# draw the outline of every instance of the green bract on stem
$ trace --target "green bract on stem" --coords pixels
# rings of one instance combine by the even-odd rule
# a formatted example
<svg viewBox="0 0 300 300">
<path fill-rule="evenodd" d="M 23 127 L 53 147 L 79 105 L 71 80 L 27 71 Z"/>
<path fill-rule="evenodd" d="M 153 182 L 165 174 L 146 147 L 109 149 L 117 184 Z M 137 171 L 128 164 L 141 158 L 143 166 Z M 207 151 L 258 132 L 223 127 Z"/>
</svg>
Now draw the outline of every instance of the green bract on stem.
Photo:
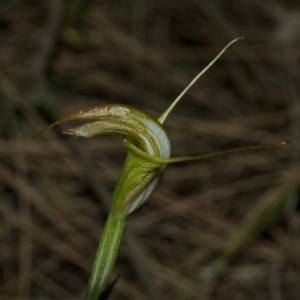
<svg viewBox="0 0 300 300">
<path fill-rule="evenodd" d="M 159 181 L 167 164 L 178 162 L 202 159 L 218 155 L 240 151 L 261 149 L 280 146 L 282 143 L 234 149 L 196 156 L 170 158 L 171 152 L 171 144 L 167 133 L 162 124 L 178 102 L 199 77 L 207 71 L 226 50 L 231 45 L 245 37 L 240 37 L 230 42 L 204 70 L 200 72 L 163 114 L 158 120 L 145 112 L 131 107 L 119 104 L 101 106 L 82 110 L 70 115 L 51 124 L 41 131 L 43 132 L 65 121 L 85 119 L 90 120 L 90 122 L 73 128 L 64 130 L 63 133 L 71 137 L 82 137 L 89 138 L 100 135 L 109 134 L 121 135 L 128 152 L 122 171 L 113 194 L 112 207 L 101 238 L 92 269 L 85 300 L 98 300 L 100 294 L 105 288 L 124 237 L 127 216 L 143 204 L 152 193 Z"/>
</svg>

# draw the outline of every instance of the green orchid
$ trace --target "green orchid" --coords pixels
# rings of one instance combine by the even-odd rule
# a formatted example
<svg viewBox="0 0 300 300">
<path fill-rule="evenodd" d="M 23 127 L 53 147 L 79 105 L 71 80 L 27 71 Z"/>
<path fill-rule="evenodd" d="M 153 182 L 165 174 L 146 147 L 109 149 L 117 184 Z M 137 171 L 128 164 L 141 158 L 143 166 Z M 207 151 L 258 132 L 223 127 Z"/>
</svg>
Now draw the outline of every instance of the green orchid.
<svg viewBox="0 0 300 300">
<path fill-rule="evenodd" d="M 41 131 L 43 132 L 65 121 L 85 119 L 90 120 L 91 122 L 69 129 L 64 130 L 63 133 L 71 137 L 82 137 L 89 138 L 100 135 L 109 134 L 121 135 L 125 146 L 128 150 L 126 159 L 120 176 L 113 194 L 112 205 L 100 242 L 93 265 L 85 300 L 96 300 L 105 288 L 115 262 L 125 234 L 127 216 L 141 206 L 149 197 L 157 185 L 167 164 L 178 162 L 201 159 L 218 155 L 237 151 L 258 149 L 271 147 L 280 145 L 267 145 L 235 149 L 205 155 L 170 158 L 171 152 L 171 144 L 167 133 L 163 125 L 168 115 L 186 92 L 207 69 L 211 67 L 230 45 L 245 37 L 240 37 L 230 42 L 204 70 L 200 73 L 194 79 L 170 106 L 162 116 L 157 120 L 147 113 L 135 108 L 120 104 L 108 105 L 85 109 L 70 115 L 51 124 Z"/>
</svg>

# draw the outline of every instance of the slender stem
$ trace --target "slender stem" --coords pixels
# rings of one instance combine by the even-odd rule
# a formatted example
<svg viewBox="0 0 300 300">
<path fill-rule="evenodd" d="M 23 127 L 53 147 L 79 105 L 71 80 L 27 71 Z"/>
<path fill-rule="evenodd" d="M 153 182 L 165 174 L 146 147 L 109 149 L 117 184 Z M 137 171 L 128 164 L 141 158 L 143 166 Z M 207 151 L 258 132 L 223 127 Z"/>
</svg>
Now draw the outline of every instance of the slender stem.
<svg viewBox="0 0 300 300">
<path fill-rule="evenodd" d="M 132 152 L 137 156 L 142 158 L 147 161 L 154 163 L 152 164 L 157 164 L 158 166 L 173 163 L 188 161 L 199 160 L 208 158 L 221 155 L 227 154 L 235 152 L 246 151 L 260 150 L 265 149 L 275 148 L 287 145 L 288 143 L 287 141 L 283 141 L 278 143 L 269 144 L 239 148 L 235 148 L 227 150 L 212 153 L 200 155 L 192 156 L 178 157 L 174 157 L 167 159 L 161 159 L 161 158 L 150 155 L 142 151 L 134 145 L 128 141 L 124 140 L 124 143 L 127 149 Z"/>
<path fill-rule="evenodd" d="M 85 300 L 98 300 L 100 294 L 105 288 L 111 272 L 116 260 L 125 233 L 126 225 L 126 219 L 121 215 L 115 212 L 111 212 L 108 217 L 97 251 L 92 270 L 85 298 Z"/>
<path fill-rule="evenodd" d="M 212 66 L 227 49 L 228 48 L 234 43 L 242 39 L 244 39 L 247 37 L 243 36 L 241 37 L 239 37 L 233 40 L 225 46 L 219 54 L 202 70 L 190 83 L 181 93 L 173 102 L 158 120 L 162 125 L 168 115 L 179 101 L 183 96 L 198 79 Z"/>
</svg>

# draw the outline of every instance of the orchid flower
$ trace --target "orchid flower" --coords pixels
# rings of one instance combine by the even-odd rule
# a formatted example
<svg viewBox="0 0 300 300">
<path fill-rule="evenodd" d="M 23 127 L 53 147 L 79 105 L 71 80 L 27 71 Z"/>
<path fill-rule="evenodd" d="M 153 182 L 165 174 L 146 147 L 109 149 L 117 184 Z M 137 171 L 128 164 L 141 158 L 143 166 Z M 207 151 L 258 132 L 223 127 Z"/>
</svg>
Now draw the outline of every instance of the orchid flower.
<svg viewBox="0 0 300 300">
<path fill-rule="evenodd" d="M 126 159 L 115 189 L 113 195 L 111 210 L 104 228 L 93 265 L 85 300 L 96 300 L 105 288 L 115 262 L 125 234 L 127 216 L 138 208 L 148 199 L 160 180 L 166 166 L 171 163 L 195 160 L 237 151 L 257 149 L 273 147 L 278 145 L 267 145 L 234 149 L 205 155 L 170 158 L 171 152 L 171 143 L 163 124 L 169 114 L 182 97 L 201 75 L 206 72 L 225 51 L 231 45 L 245 37 L 240 37 L 230 42 L 203 71 L 198 74 L 195 78 L 174 101 L 158 120 L 147 113 L 138 109 L 121 104 L 105 105 L 81 110 L 51 124 L 42 130 L 43 132 L 65 121 L 85 119 L 90 120 L 90 122 L 73 128 L 64 130 L 63 133 L 71 137 L 80 137 L 89 138 L 100 135 L 108 134 L 121 135 L 125 146 L 128 150 Z"/>
</svg>

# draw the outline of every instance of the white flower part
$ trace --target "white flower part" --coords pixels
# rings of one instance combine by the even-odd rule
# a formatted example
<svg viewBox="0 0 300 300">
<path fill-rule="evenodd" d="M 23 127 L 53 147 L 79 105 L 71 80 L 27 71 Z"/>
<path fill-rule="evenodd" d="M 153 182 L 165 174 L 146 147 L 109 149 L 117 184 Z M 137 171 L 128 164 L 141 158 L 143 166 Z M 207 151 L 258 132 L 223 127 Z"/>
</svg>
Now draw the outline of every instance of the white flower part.
<svg viewBox="0 0 300 300">
<path fill-rule="evenodd" d="M 136 119 L 141 122 L 152 132 L 152 136 L 154 140 L 155 140 L 159 150 L 159 158 L 166 159 L 170 158 L 171 152 L 171 146 L 169 138 L 166 132 L 162 127 L 160 123 L 152 121 L 151 119 L 146 118 L 142 118 L 138 116 L 135 116 Z M 156 174 L 146 189 L 135 199 L 127 210 L 127 214 L 130 214 L 143 204 L 150 196 L 156 187 L 159 182 L 162 175 L 166 167 L 167 166 L 163 166 L 158 169 Z M 154 154 L 154 150 L 151 144 L 149 143 L 150 147 L 147 152 L 152 155 Z"/>
<path fill-rule="evenodd" d="M 162 128 L 160 124 L 146 118 L 142 118 L 136 115 L 136 119 L 141 122 L 153 133 L 153 137 L 156 142 L 158 146 L 159 152 L 159 157 L 163 159 L 167 159 L 170 158 L 171 152 L 171 147 L 170 143 L 169 138 L 166 133 Z M 155 153 L 154 152 L 151 145 L 150 144 L 149 154 L 153 155 Z"/>
<path fill-rule="evenodd" d="M 159 182 L 162 175 L 166 167 L 167 166 L 161 166 L 157 172 L 157 173 L 148 186 L 131 204 L 126 213 L 127 215 L 131 213 L 141 206 L 141 205 L 145 203 L 148 198 L 149 198 Z"/>
</svg>

